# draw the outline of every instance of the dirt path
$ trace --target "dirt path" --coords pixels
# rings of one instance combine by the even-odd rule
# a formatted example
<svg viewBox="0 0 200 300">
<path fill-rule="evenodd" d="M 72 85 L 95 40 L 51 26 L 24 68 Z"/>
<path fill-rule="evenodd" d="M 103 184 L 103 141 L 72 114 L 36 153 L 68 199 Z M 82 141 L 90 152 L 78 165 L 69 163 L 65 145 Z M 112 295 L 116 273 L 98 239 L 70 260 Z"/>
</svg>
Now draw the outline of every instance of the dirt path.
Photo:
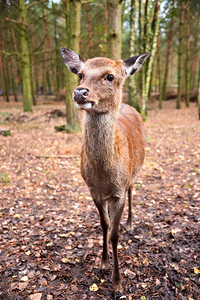
<svg viewBox="0 0 200 300">
<path fill-rule="evenodd" d="M 10 122 L 2 127 L 10 128 L 12 135 L 5 137 L 0 134 L 0 299 L 49 299 L 111 299 L 118 298 L 112 293 L 111 270 L 102 273 L 99 268 L 102 246 L 102 235 L 98 215 L 79 171 L 79 159 L 81 143 L 81 134 L 67 134 L 54 131 L 54 126 L 64 124 L 64 117 L 58 117 L 51 111 L 58 108 L 64 112 L 64 105 L 40 105 L 33 114 L 22 114 L 18 108 L 10 110 L 13 115 L 8 115 L 6 107 L 0 109 L 0 121 L 8 117 Z M 146 124 L 147 132 L 146 159 L 145 164 L 134 185 L 134 231 L 126 231 L 125 224 L 127 213 L 127 207 L 122 218 L 119 255 L 124 293 L 128 299 L 174 299 L 195 300 L 200 299 L 200 157 L 200 123 L 197 118 L 197 109 L 193 104 L 189 109 L 184 108 L 179 111 L 174 109 L 174 102 L 168 101 L 162 111 L 155 109 L 151 110 Z"/>
</svg>

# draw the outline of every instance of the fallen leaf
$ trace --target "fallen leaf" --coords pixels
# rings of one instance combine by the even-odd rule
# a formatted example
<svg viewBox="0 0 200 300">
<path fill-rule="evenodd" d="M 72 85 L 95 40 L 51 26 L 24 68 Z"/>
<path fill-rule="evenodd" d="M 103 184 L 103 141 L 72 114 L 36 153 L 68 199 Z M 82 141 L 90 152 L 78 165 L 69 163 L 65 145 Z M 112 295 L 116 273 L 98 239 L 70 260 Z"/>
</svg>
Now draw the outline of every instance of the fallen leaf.
<svg viewBox="0 0 200 300">
<path fill-rule="evenodd" d="M 29 295 L 29 299 L 32 300 L 40 300 L 42 296 L 42 293 L 37 293 Z"/>
<path fill-rule="evenodd" d="M 96 284 L 92 284 L 94 285 L 90 286 L 90 291 L 98 291 L 99 288 L 98 287 Z"/>
<path fill-rule="evenodd" d="M 22 216 L 20 214 L 16 214 L 12 217 L 16 218 L 20 218 Z"/>
<path fill-rule="evenodd" d="M 195 267 L 194 270 L 195 275 L 196 274 L 200 274 L 200 270 L 199 269 Z"/>
<path fill-rule="evenodd" d="M 68 263 L 69 261 L 70 260 L 66 258 L 62 258 L 61 261 L 64 263 Z"/>
<path fill-rule="evenodd" d="M 27 286 L 29 283 L 30 282 L 22 282 L 21 284 L 20 282 L 18 286 L 19 290 L 23 291 Z"/>
<path fill-rule="evenodd" d="M 28 279 L 28 276 L 24 276 L 19 280 L 24 282 L 28 281 L 29 277 Z"/>
<path fill-rule="evenodd" d="M 59 234 L 60 237 L 67 237 L 69 235 L 64 233 L 63 234 Z"/>
</svg>

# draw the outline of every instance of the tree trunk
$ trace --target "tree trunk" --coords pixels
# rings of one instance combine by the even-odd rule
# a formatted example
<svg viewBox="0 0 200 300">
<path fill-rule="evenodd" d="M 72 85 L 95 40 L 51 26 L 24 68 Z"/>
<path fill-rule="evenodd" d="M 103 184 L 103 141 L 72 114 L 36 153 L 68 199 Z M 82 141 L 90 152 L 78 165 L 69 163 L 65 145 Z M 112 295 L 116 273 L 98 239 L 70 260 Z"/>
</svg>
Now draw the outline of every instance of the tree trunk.
<svg viewBox="0 0 200 300">
<path fill-rule="evenodd" d="M 105 0 L 104 13 L 104 50 L 106 56 L 107 53 L 107 39 L 108 23 L 108 5 L 107 0 Z"/>
<path fill-rule="evenodd" d="M 91 57 L 92 53 L 93 44 L 92 39 L 92 29 L 91 25 L 90 10 L 90 3 L 88 3 L 90 2 L 86 3 L 87 19 L 88 31 L 88 48 L 89 46 L 88 52 L 88 56 Z"/>
<path fill-rule="evenodd" d="M 148 94 L 150 90 L 151 80 L 152 76 L 153 64 L 155 56 L 157 49 L 157 40 L 159 32 L 160 20 L 159 14 L 160 10 L 159 3 L 158 5 L 158 0 L 156 0 L 155 13 L 154 23 L 155 21 L 155 31 L 153 35 L 153 39 L 151 53 L 150 58 L 148 63 L 148 67 L 146 73 L 147 74 L 143 73 L 143 90 L 142 101 L 143 99 L 142 110 L 144 115 L 147 115 L 147 106 Z"/>
<path fill-rule="evenodd" d="M 120 0 L 108 0 L 108 27 L 107 46 L 107 56 L 112 59 L 120 59 L 121 57 L 121 5 L 122 1 Z"/>
<path fill-rule="evenodd" d="M 141 108 L 139 102 L 137 90 L 136 77 L 133 75 L 134 76 L 130 76 L 128 86 L 128 104 L 134 107 L 137 111 L 141 112 Z M 135 36 L 136 38 L 135 25 L 135 0 L 131 0 L 131 4 L 130 23 L 130 43 L 129 48 L 130 50 L 129 54 L 130 56 L 134 56 L 136 53 L 135 44 L 136 46 Z"/>
<path fill-rule="evenodd" d="M 54 73 L 55 71 L 55 79 L 56 87 L 55 91 L 56 89 L 56 95 L 59 92 L 60 88 L 60 72 L 59 65 L 60 57 L 58 49 L 57 51 L 58 47 L 58 43 L 57 32 L 58 28 L 57 23 L 57 19 L 55 15 L 54 20 L 54 45 L 55 49 L 54 54 L 55 68 Z M 55 8 L 55 3 L 52 3 L 52 7 Z"/>
<path fill-rule="evenodd" d="M 51 84 L 49 70 L 49 54 L 47 51 L 44 56 L 45 58 L 45 78 L 44 76 L 45 81 L 44 88 L 46 96 L 51 94 Z M 49 31 L 49 27 L 48 20 L 46 14 L 47 16 L 47 11 L 48 10 L 44 9 L 44 20 L 45 38 L 45 43 L 46 49 L 50 49 L 51 47 L 50 42 Z"/>
<path fill-rule="evenodd" d="M 174 15 L 174 2 L 173 0 L 172 13 L 172 17 L 169 26 L 169 31 L 167 37 L 167 48 L 165 64 L 164 79 L 163 78 L 162 94 L 163 100 L 166 100 L 166 89 L 168 81 L 169 66 L 171 51 L 172 41 L 173 33 Z"/>
<path fill-rule="evenodd" d="M 181 71 L 182 65 L 182 61 L 183 43 L 183 31 L 184 13 L 184 0 L 181 0 L 180 5 L 181 5 L 180 9 L 179 26 L 179 37 L 178 54 L 178 73 L 177 71 L 178 79 L 178 91 L 176 107 L 178 109 L 182 108 L 181 107 L 181 94 L 182 76 L 182 69 Z"/>
<path fill-rule="evenodd" d="M 198 106 L 198 111 L 199 121 L 200 119 L 200 58 L 199 60 L 199 64 L 198 79 L 198 102 L 197 100 Z"/>
<path fill-rule="evenodd" d="M 190 2 L 191 1 L 187 0 L 186 21 L 187 27 L 186 32 L 187 30 L 187 34 L 186 53 L 186 107 L 189 107 L 190 91 Z"/>
<path fill-rule="evenodd" d="M 143 52 L 146 52 L 147 36 L 147 28 L 148 12 L 148 1 L 150 0 L 145 0 L 144 7 L 144 22 L 143 37 Z"/>
<path fill-rule="evenodd" d="M 77 53 L 79 53 L 80 31 L 80 22 L 81 6 L 81 2 L 80 0 L 76 0 L 70 1 L 71 0 L 66 0 L 65 2 L 64 0 L 66 15 L 66 31 L 67 47 L 73 50 Z M 70 130 L 74 131 L 75 130 L 79 130 L 78 112 L 75 108 L 72 96 L 73 91 L 78 84 L 78 76 L 70 72 L 66 69 L 66 105 L 67 125 L 67 129 Z"/>
<path fill-rule="evenodd" d="M 148 32 L 148 35 L 153 37 L 153 38 L 149 38 L 147 39 L 146 50 L 152 52 L 153 47 L 154 45 L 152 44 L 156 42 L 155 46 L 157 49 L 157 43 L 158 37 L 160 30 L 160 25 L 159 6 L 159 0 L 158 0 L 154 3 L 153 8 L 153 16 L 150 29 Z M 152 63 L 150 77 L 150 81 L 148 89 L 148 98 L 149 98 L 151 90 L 153 76 L 154 62 L 154 58 Z M 146 69 L 147 71 L 148 69 L 148 65 L 150 61 L 151 60 L 147 60 Z M 157 35 L 156 39 L 154 42 L 154 36 Z M 155 52 L 157 50 L 156 48 Z M 149 13 L 150 15 L 150 12 Z M 155 54 L 156 56 L 156 53 Z"/>
<path fill-rule="evenodd" d="M 2 67 L 1 66 L 1 71 L 3 79 L 4 86 L 3 91 L 3 95 L 7 103 L 8 101 L 9 103 L 9 99 L 8 84 L 8 79 L 6 75 L 7 74 L 5 65 L 6 65 L 7 61 L 6 63 L 6 58 L 5 58 L 2 56 L 0 56 L 1 63 L 0 63 Z M 0 50 L 3 50 L 3 38 L 1 28 L 0 29 Z"/>
<path fill-rule="evenodd" d="M 143 37 L 142 30 L 142 2 L 141 0 L 137 0 L 138 12 L 138 28 L 139 32 L 138 41 L 138 53 L 140 54 L 143 52 L 142 45 L 143 47 L 142 42 L 142 35 Z M 142 95 L 143 83 L 143 68 L 142 71 L 138 73 L 138 84 L 140 95 Z"/>
<path fill-rule="evenodd" d="M 26 22 L 27 24 L 26 15 L 26 11 L 25 0 L 19 0 L 19 5 L 20 11 L 19 16 L 20 14 L 20 23 L 21 21 L 20 28 L 20 36 L 21 50 L 22 70 L 22 82 L 23 102 L 23 107 L 25 112 L 28 111 L 32 112 L 32 105 L 31 86 L 31 82 L 30 73 L 31 75 L 30 68 L 30 62 L 28 44 L 28 39 L 26 31 Z"/>
<path fill-rule="evenodd" d="M 15 81 L 14 74 L 15 73 L 11 72 L 11 77 L 12 85 L 12 89 L 14 97 L 14 101 L 17 102 L 18 102 L 17 93 L 16 89 L 16 85 Z M 11 63 L 12 65 L 12 62 Z"/>
<path fill-rule="evenodd" d="M 159 109 L 162 109 L 162 88 L 161 73 L 160 57 L 160 36 L 158 36 L 157 45 L 157 66 L 158 74 L 159 90 Z"/>
</svg>

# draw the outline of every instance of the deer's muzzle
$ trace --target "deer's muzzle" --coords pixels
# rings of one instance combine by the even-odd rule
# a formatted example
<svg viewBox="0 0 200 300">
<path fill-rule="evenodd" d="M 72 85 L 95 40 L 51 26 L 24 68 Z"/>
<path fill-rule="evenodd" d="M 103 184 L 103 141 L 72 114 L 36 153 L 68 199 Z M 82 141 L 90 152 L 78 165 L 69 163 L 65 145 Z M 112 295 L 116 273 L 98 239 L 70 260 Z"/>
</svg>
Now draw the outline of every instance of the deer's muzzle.
<svg viewBox="0 0 200 300">
<path fill-rule="evenodd" d="M 89 92 L 89 90 L 85 88 L 76 88 L 74 91 L 73 97 L 75 101 L 79 104 L 84 104 L 88 96 Z"/>
</svg>

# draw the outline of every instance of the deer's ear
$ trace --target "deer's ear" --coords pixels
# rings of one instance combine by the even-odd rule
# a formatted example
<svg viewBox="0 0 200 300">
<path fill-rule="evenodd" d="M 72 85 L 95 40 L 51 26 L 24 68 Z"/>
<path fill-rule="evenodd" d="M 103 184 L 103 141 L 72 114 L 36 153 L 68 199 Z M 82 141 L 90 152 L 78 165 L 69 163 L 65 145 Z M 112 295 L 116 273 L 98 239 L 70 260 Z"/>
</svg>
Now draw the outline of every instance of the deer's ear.
<svg viewBox="0 0 200 300">
<path fill-rule="evenodd" d="M 124 60 L 123 61 L 123 65 L 125 70 L 127 74 L 127 77 L 134 74 L 135 73 L 142 67 L 142 65 L 146 59 L 150 56 L 150 52 L 146 52 L 146 53 L 135 56 L 133 56 Z"/>
<path fill-rule="evenodd" d="M 78 55 L 78 54 L 71 50 L 64 47 L 63 47 L 60 49 L 61 55 L 64 61 L 66 66 L 67 66 L 70 71 L 76 74 L 78 74 L 80 70 L 81 70 L 84 65 L 86 61 L 86 60 Z"/>
</svg>

